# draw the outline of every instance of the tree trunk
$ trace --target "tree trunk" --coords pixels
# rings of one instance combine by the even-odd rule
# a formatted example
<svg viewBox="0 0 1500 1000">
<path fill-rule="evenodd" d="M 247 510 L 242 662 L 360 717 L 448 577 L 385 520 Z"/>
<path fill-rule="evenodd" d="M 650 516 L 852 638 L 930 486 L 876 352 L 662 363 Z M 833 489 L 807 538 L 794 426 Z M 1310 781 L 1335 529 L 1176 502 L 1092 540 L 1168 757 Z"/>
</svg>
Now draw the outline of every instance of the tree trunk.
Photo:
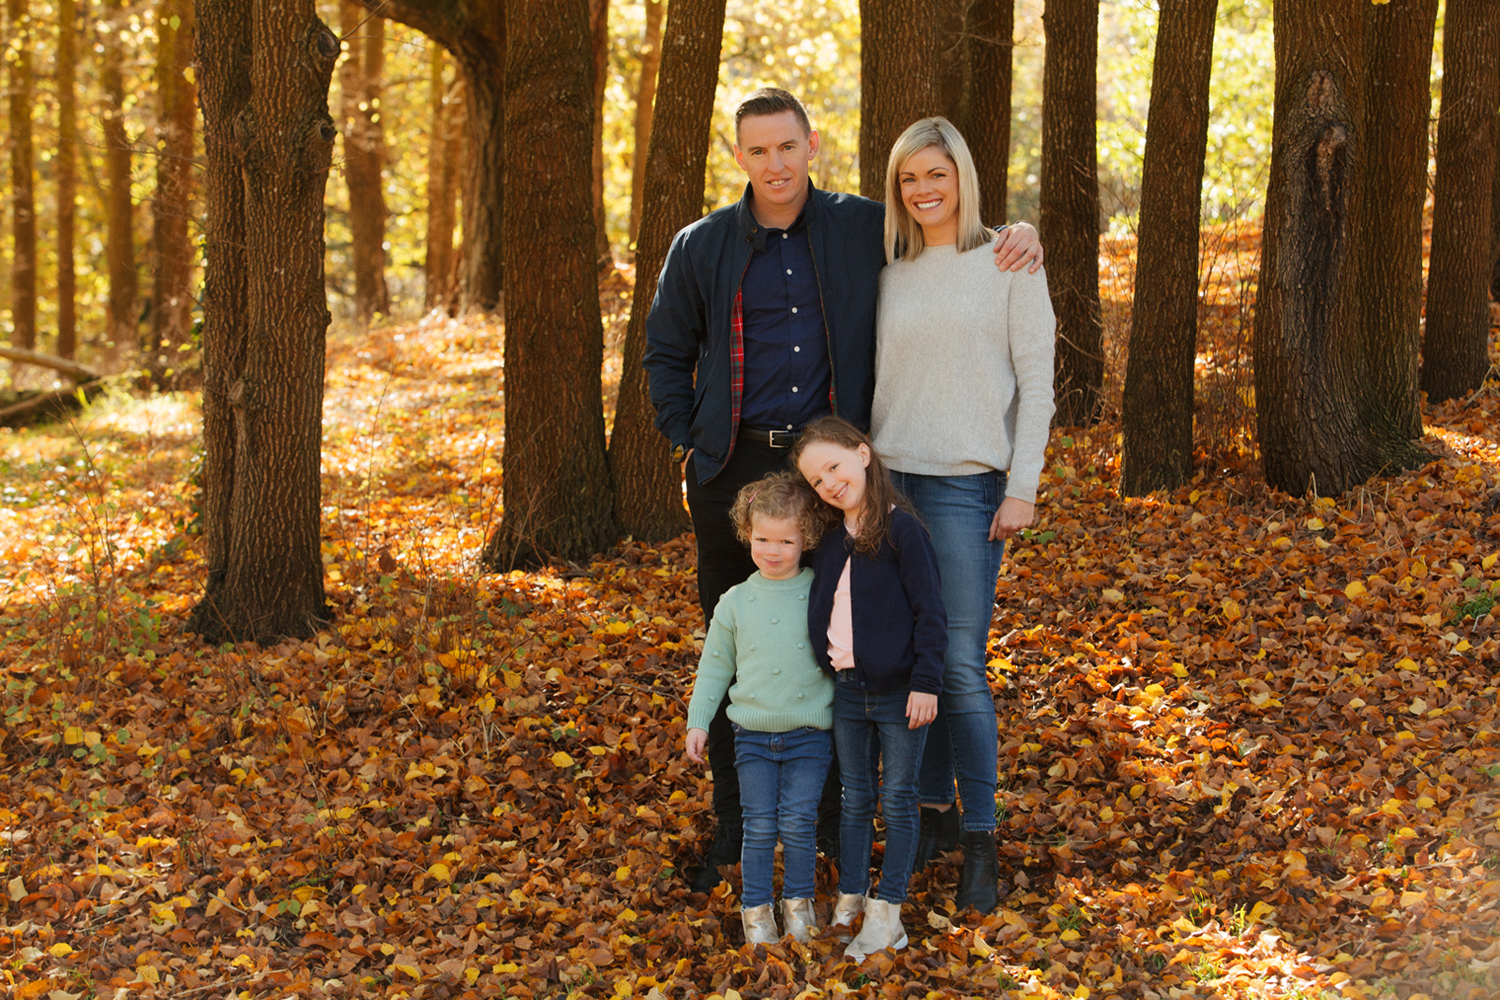
<svg viewBox="0 0 1500 1000">
<path fill-rule="evenodd" d="M 170 381 L 171 374 L 187 360 L 184 349 L 191 345 L 191 299 L 189 287 L 193 255 L 189 223 L 192 212 L 194 137 L 196 96 L 188 71 L 193 59 L 193 8 L 190 0 L 162 0 L 159 8 L 157 78 L 160 113 L 158 132 L 157 188 L 153 204 L 153 241 L 154 287 L 147 366 L 158 386 Z"/>
<path fill-rule="evenodd" d="M 1482 385 L 1490 367 L 1488 352 L 1489 314 L 1488 310 L 1489 254 L 1492 223 L 1492 189 L 1496 158 L 1496 108 L 1500 101 L 1500 5 L 1491 0 L 1450 0 L 1446 15 L 1443 47 L 1444 75 L 1437 143 L 1433 228 L 1420 382 L 1432 403 L 1471 393 Z"/>
<path fill-rule="evenodd" d="M 249 7 L 241 0 L 197 0 L 196 66 L 203 116 L 205 156 L 205 244 L 202 349 L 204 379 L 202 399 L 204 464 L 201 479 L 207 595 L 194 611 L 188 627 L 204 636 L 217 634 L 220 618 L 211 599 L 223 591 L 228 573 L 236 478 L 240 474 L 235 414 L 230 395 L 244 368 L 249 326 L 244 188 L 236 126 L 249 112 L 251 25 Z"/>
<path fill-rule="evenodd" d="M 109 286 L 103 349 L 108 357 L 116 357 L 123 346 L 137 344 L 138 317 L 137 308 L 138 284 L 135 260 L 133 222 L 131 146 L 124 119 L 124 84 L 120 32 L 124 17 L 122 0 L 104 0 L 104 18 L 99 22 L 101 50 L 100 78 L 104 96 L 102 123 L 105 151 L 107 194 L 107 263 Z"/>
<path fill-rule="evenodd" d="M 938 113 L 935 62 L 938 31 L 929 0 L 860 0 L 861 35 L 860 58 L 860 128 L 859 139 L 860 195 L 882 201 L 888 154 L 897 137 L 915 120 Z"/>
<path fill-rule="evenodd" d="M 592 47 L 593 95 L 592 184 L 593 211 L 595 223 L 598 271 L 603 275 L 613 269 L 613 257 L 608 235 L 604 196 L 604 165 L 603 132 L 604 100 L 608 71 L 609 31 L 609 0 L 590 0 L 589 11 Z"/>
<path fill-rule="evenodd" d="M 483 553 L 483 564 L 498 571 L 556 560 L 582 560 L 606 547 L 613 537 L 601 394 L 602 331 L 597 282 L 589 149 L 593 140 L 592 85 L 588 0 L 511 0 L 507 12 L 529 28 L 510 35 L 506 58 L 506 104 L 505 303 L 505 382 L 504 515 Z"/>
<path fill-rule="evenodd" d="M 76 78 L 77 61 L 78 11 L 75 0 L 58 0 L 57 9 L 59 25 L 56 81 L 59 119 L 56 166 L 58 263 L 57 268 L 58 323 L 56 352 L 59 356 L 72 359 L 75 355 L 77 344 L 76 299 L 76 278 L 74 254 L 77 190 L 76 175 L 77 107 Z"/>
<path fill-rule="evenodd" d="M 654 105 L 662 56 L 662 23 L 666 0 L 645 0 L 645 28 L 641 48 L 641 68 L 636 97 L 632 167 L 632 187 L 629 241 L 633 248 L 639 239 L 647 158 L 653 125 Z M 640 273 L 638 268 L 637 279 L 639 289 Z"/>
<path fill-rule="evenodd" d="M 492 0 L 361 0 L 367 8 L 416 28 L 452 52 L 460 65 L 465 90 L 466 138 L 461 261 L 464 309 L 496 310 L 500 306 L 503 288 L 502 228 L 504 186 L 506 5 Z"/>
<path fill-rule="evenodd" d="M 1211 60 L 1218 0 L 1162 0 L 1154 59 L 1141 199 L 1135 293 L 1122 412 L 1123 449 L 1122 493 L 1135 497 L 1162 487 L 1175 487 L 1187 481 L 1193 465 L 1193 380 L 1198 310 L 1198 267 L 1202 179 L 1207 138 Z"/>
<path fill-rule="evenodd" d="M 391 307 L 385 273 L 386 256 L 384 248 L 386 209 L 383 193 L 382 173 L 384 153 L 381 98 L 384 57 L 384 19 L 370 14 L 355 0 L 341 0 L 341 26 L 347 50 L 339 70 L 343 117 L 344 167 L 349 199 L 349 222 L 354 280 L 354 310 L 357 323 L 366 324 L 376 313 L 389 313 Z"/>
<path fill-rule="evenodd" d="M 32 113 L 32 94 L 33 76 L 31 45 L 32 30 L 27 0 L 7 0 L 7 18 L 10 38 L 6 50 L 12 181 L 11 201 L 13 244 L 12 275 L 12 345 L 28 350 L 36 347 L 37 271 Z"/>
<path fill-rule="evenodd" d="M 1408 460 L 1413 450 L 1403 436 L 1386 435 L 1371 417 L 1362 341 L 1362 290 L 1359 286 L 1358 248 L 1366 236 L 1366 194 L 1359 136 L 1366 118 L 1364 0 L 1281 0 L 1275 16 L 1276 98 L 1265 228 L 1254 341 L 1254 364 L 1257 420 L 1265 479 L 1268 485 L 1299 496 L 1312 488 L 1320 495 L 1337 495 L 1387 466 Z"/>
<path fill-rule="evenodd" d="M 964 106 L 967 95 L 970 49 L 966 22 L 970 5 L 969 0 L 932 0 L 930 14 L 935 23 L 933 77 L 934 113 L 945 116 L 956 126 L 964 117 Z"/>
<path fill-rule="evenodd" d="M 638 539 L 661 540 L 679 535 L 691 526 L 682 500 L 680 468 L 670 460 L 670 446 L 654 426 L 655 411 L 649 400 L 647 377 L 642 362 L 646 344 L 645 323 L 672 236 L 700 216 L 725 10 L 725 0 L 672 0 L 661 64 L 661 78 L 645 165 L 640 231 L 636 246 L 636 283 L 625 343 L 619 399 L 609 452 L 615 518 L 622 531 Z"/>
<path fill-rule="evenodd" d="M 982 218 L 993 225 L 1007 221 L 1008 195 L 1008 158 L 1010 143 L 1014 17 L 1014 0 L 971 0 L 966 28 L 968 51 L 968 83 L 958 126 L 964 135 L 973 155 L 979 182 Z"/>
<path fill-rule="evenodd" d="M 1423 282 L 1423 214 L 1426 195 L 1431 95 L 1430 82 L 1437 0 L 1394 0 L 1385 4 L 1367 6 L 1366 72 L 1367 114 L 1364 166 L 1367 230 L 1358 247 L 1363 318 L 1362 331 L 1370 380 L 1372 412 L 1388 423 L 1388 433 L 1415 440 L 1423 435 L 1418 384 Z"/>
<path fill-rule="evenodd" d="M 425 282 L 425 308 L 429 311 L 443 306 L 447 301 L 453 277 L 453 241 L 458 159 L 460 151 L 460 126 L 455 122 L 461 98 L 461 88 L 456 81 L 450 88 L 444 79 L 445 50 L 435 42 L 431 44 L 430 71 L 431 102 L 430 109 L 431 129 L 428 156 L 428 215 L 426 237 Z"/>
<path fill-rule="evenodd" d="M 317 19 L 313 0 L 252 0 L 248 35 L 231 35 L 228 28 L 242 26 L 236 0 L 199 0 L 205 107 L 224 108 L 224 92 L 208 98 L 210 78 L 218 88 L 237 94 L 248 88 L 248 108 L 231 122 L 213 121 L 215 130 L 230 129 L 236 142 L 244 201 L 247 324 L 242 370 L 234 374 L 227 397 L 232 416 L 234 441 L 227 563 L 221 576 L 210 576 L 208 591 L 194 614 L 191 627 L 207 640 L 253 639 L 264 644 L 285 636 L 308 637 L 327 620 L 320 547 L 320 449 L 325 337 L 329 320 L 323 274 L 323 198 L 337 130 L 327 107 L 328 88 L 340 47 L 338 37 Z M 248 81 L 241 78 L 246 47 L 250 61 Z"/>
<path fill-rule="evenodd" d="M 1040 193 L 1040 234 L 1048 262 L 1049 290 L 1057 320 L 1056 424 L 1065 426 L 1093 424 L 1099 418 L 1104 370 L 1101 315 L 1098 282 L 1099 226 L 1096 131 L 1096 85 L 1098 0 L 1048 0 L 1043 18 L 1046 39 L 1043 87 L 1042 163 Z"/>
</svg>

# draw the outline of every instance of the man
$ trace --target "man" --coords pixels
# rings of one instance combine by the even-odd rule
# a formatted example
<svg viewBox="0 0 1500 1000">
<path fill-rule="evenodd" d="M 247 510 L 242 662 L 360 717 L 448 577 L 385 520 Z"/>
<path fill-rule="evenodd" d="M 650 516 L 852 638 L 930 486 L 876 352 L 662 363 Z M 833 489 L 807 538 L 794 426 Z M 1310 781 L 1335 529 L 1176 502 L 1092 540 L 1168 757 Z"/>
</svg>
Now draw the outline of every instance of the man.
<svg viewBox="0 0 1500 1000">
<path fill-rule="evenodd" d="M 689 507 L 697 539 L 699 598 L 707 622 L 723 593 L 756 569 L 727 516 L 740 487 L 786 465 L 786 455 L 801 426 L 832 412 L 868 430 L 874 387 L 875 323 L 879 272 L 884 264 L 884 205 L 859 197 L 814 189 L 807 174 L 820 142 L 799 99 L 785 91 L 765 87 L 746 96 L 735 111 L 735 158 L 749 180 L 739 203 L 718 210 L 678 232 L 667 255 L 647 323 L 646 367 L 658 426 L 684 469 Z M 739 861 L 742 830 L 732 728 L 725 715 L 726 697 L 709 729 L 708 756 L 714 782 L 715 838 L 691 884 L 695 891 L 709 891 L 720 881 L 718 867 Z M 1001 267 L 1040 266 L 1041 250 L 1032 226 L 1009 227 L 995 250 Z M 837 847 L 837 769 L 833 769 L 819 821 L 819 844 Z"/>
</svg>

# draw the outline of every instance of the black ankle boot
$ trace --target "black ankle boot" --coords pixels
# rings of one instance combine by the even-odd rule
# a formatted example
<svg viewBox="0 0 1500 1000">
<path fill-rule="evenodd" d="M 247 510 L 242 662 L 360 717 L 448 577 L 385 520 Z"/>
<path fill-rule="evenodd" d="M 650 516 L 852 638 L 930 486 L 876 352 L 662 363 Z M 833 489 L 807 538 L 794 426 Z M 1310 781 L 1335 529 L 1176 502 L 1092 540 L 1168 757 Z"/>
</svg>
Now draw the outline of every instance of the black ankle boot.
<svg viewBox="0 0 1500 1000">
<path fill-rule="evenodd" d="M 693 892 L 710 892 L 723 880 L 718 869 L 722 866 L 740 863 L 743 834 L 742 824 L 721 822 L 716 830 L 714 838 L 703 860 L 702 866 L 692 877 L 690 887 Z"/>
<path fill-rule="evenodd" d="M 939 854 L 952 850 L 958 846 L 960 831 L 960 814 L 956 804 L 945 811 L 923 806 L 920 810 L 920 825 L 916 856 L 912 869 L 913 873 L 919 872 Z"/>
<path fill-rule="evenodd" d="M 960 910 L 971 907 L 983 915 L 991 912 L 999 905 L 998 882 L 998 861 L 996 841 L 994 831 L 964 831 L 962 835 L 964 858 L 955 904 Z"/>
</svg>

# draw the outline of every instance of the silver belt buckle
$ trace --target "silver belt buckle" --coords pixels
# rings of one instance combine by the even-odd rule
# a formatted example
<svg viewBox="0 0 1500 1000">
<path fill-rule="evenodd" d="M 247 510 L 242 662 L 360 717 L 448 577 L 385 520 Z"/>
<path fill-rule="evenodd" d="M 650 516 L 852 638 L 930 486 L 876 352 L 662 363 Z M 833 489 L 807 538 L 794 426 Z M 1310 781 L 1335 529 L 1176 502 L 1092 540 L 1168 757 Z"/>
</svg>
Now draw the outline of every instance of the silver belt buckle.
<svg viewBox="0 0 1500 1000">
<path fill-rule="evenodd" d="M 796 437 L 795 432 L 788 430 L 773 430 L 769 430 L 769 446 L 778 449 L 790 448 L 795 442 Z"/>
</svg>

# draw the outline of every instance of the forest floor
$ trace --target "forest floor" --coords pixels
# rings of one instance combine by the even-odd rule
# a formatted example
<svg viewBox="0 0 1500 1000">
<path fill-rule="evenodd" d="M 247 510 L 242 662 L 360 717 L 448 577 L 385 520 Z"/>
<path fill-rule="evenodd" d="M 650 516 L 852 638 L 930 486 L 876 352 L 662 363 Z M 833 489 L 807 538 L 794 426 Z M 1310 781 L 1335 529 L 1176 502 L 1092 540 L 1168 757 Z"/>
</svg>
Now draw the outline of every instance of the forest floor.
<svg viewBox="0 0 1500 1000">
<path fill-rule="evenodd" d="M 15 998 L 296 996 L 733 997 L 857 996 L 1467 998 L 1500 993 L 1500 736 L 1494 596 L 1500 592 L 1500 394 L 1493 383 L 1470 400 L 1425 411 L 1431 462 L 1330 499 L 1276 494 L 1257 482 L 1240 415 L 1191 486 L 1140 500 L 1117 495 L 1118 423 L 1052 435 L 1038 529 L 1009 548 L 1000 586 L 990 662 L 1001 726 L 1003 907 L 988 917 L 954 911 L 955 855 L 918 876 L 904 913 L 912 944 L 852 966 L 831 937 L 752 949 L 742 944 L 734 889 L 690 897 L 680 877 L 711 827 L 705 773 L 681 757 L 685 708 L 701 630 L 690 537 L 655 546 L 627 542 L 583 567 L 485 576 L 474 565 L 499 503 L 501 329 L 478 321 L 430 320 L 330 338 L 324 460 L 324 555 L 335 624 L 311 642 L 202 648 L 181 630 L 203 582 L 201 540 L 193 531 L 198 412 L 193 396 L 107 397 L 70 424 L 0 433 L 0 674 L 0 981 Z M 606 299 L 617 338 L 630 290 L 616 283 Z M 1229 412 L 1207 388 L 1200 428 Z M 820 868 L 820 913 L 834 888 Z"/>
</svg>

